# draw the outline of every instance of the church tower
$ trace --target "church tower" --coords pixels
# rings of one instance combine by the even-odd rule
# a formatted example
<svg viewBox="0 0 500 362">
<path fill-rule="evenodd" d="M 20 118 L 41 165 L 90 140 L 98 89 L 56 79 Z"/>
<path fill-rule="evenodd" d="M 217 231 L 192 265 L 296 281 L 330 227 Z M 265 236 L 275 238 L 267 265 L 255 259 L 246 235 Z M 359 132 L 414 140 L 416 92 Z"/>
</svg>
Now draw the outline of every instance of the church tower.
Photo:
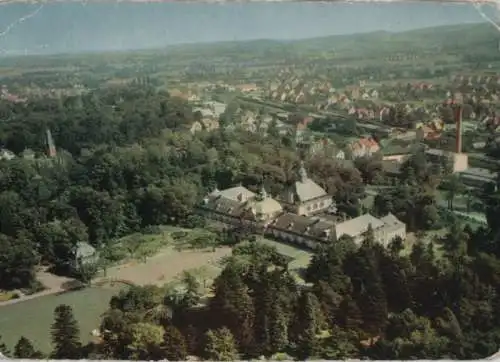
<svg viewBox="0 0 500 362">
<path fill-rule="evenodd" d="M 50 129 L 47 129 L 46 134 L 46 138 L 48 150 L 47 149 L 48 155 L 51 159 L 52 158 L 56 157 L 57 154 L 55 146 L 51 133 Z"/>
</svg>

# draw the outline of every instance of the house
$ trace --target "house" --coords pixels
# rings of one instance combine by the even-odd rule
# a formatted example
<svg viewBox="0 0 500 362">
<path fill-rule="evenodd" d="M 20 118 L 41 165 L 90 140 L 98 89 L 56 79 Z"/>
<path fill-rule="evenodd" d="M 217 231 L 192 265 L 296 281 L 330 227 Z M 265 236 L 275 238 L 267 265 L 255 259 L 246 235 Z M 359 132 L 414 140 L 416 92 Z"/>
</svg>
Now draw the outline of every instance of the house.
<svg viewBox="0 0 500 362">
<path fill-rule="evenodd" d="M 390 213 L 381 219 L 373 217 L 371 214 L 365 214 L 347 221 L 335 225 L 335 239 L 337 240 L 343 236 L 347 236 L 352 238 L 356 244 L 361 244 L 365 237 L 367 231 L 371 227 L 374 233 L 375 240 L 385 246 L 387 246 L 394 238 L 399 237 L 404 241 L 406 238 L 406 225 Z"/>
<path fill-rule="evenodd" d="M 309 178 L 302 162 L 298 171 L 298 180 L 294 182 L 291 186 L 287 188 L 283 194 L 279 198 L 287 211 L 300 215 L 308 216 L 317 213 L 326 211 L 331 206 L 333 202 L 332 198 L 324 189 Z"/>
<path fill-rule="evenodd" d="M 366 157 L 372 156 L 376 152 L 380 151 L 380 145 L 373 138 L 369 137 L 365 137 L 350 144 L 349 147 L 353 158 Z"/>
<path fill-rule="evenodd" d="M 74 270 L 78 270 L 80 268 L 85 265 L 98 263 L 99 259 L 99 255 L 95 248 L 91 245 L 85 242 L 78 242 L 73 251 L 74 253 L 74 258 L 72 266 Z"/>
</svg>

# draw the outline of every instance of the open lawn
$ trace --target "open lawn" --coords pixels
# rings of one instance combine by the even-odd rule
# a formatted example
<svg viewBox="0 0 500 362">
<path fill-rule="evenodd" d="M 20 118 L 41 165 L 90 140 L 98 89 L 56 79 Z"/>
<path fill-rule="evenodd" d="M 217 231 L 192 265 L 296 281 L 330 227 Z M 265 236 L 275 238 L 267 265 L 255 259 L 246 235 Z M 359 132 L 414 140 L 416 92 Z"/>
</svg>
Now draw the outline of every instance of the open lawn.
<svg viewBox="0 0 500 362">
<path fill-rule="evenodd" d="M 61 304 L 66 304 L 72 307 L 76 318 L 79 323 L 82 341 L 87 342 L 91 340 L 91 331 L 99 326 L 100 320 L 100 316 L 107 310 L 110 299 L 114 295 L 119 291 L 119 287 L 112 287 L 94 287 L 72 292 L 67 292 L 63 294 L 46 296 L 6 306 L 0 307 L 0 334 L 3 340 L 10 349 L 12 349 L 20 337 L 24 336 L 32 341 L 35 347 L 45 352 L 51 352 L 50 335 L 50 329 L 53 322 L 54 314 L 54 309 Z"/>
<path fill-rule="evenodd" d="M 183 271 L 190 271 L 204 284 L 208 286 L 213 278 L 220 272 L 219 259 L 231 253 L 231 248 L 209 248 L 201 250 L 193 249 L 179 249 L 179 246 L 188 247 L 191 239 L 210 236 L 210 232 L 205 230 L 185 230 L 177 228 L 163 228 L 159 234 L 142 235 L 138 234 L 121 240 L 117 245 L 115 251 L 122 250 L 128 262 L 108 267 L 104 276 L 98 277 L 96 281 L 109 279 L 128 281 L 138 285 L 156 284 L 160 286 L 177 279 Z M 73 292 L 44 296 L 0 307 L 0 334 L 7 345 L 12 348 L 20 336 L 25 336 L 34 342 L 35 346 L 45 352 L 50 352 L 50 327 L 53 321 L 53 311 L 59 304 L 68 304 L 73 308 L 76 318 L 79 322 L 83 341 L 88 342 L 91 338 L 90 332 L 99 326 L 100 317 L 107 309 L 110 298 L 119 291 L 119 287 L 109 287 L 107 285 L 103 287 L 93 287 Z M 67 278 L 51 276 L 44 272 L 38 275 L 43 276 L 42 281 L 50 288 L 61 290 L 61 285 L 68 282 Z M 180 232 L 180 236 L 172 235 L 173 232 Z M 131 253 L 126 254 L 127 247 Z"/>
<path fill-rule="evenodd" d="M 231 248 L 218 248 L 214 251 L 210 250 L 188 250 L 178 251 L 171 247 L 167 247 L 157 254 L 148 258 L 144 261 L 133 261 L 126 264 L 110 268 L 106 271 L 106 277 L 111 279 L 126 280 L 138 285 L 145 285 L 149 284 L 162 285 L 178 276 L 181 272 L 197 269 L 202 266 L 204 267 L 204 274 L 207 279 L 213 279 L 220 271 L 218 263 L 223 257 L 231 254 Z"/>
</svg>

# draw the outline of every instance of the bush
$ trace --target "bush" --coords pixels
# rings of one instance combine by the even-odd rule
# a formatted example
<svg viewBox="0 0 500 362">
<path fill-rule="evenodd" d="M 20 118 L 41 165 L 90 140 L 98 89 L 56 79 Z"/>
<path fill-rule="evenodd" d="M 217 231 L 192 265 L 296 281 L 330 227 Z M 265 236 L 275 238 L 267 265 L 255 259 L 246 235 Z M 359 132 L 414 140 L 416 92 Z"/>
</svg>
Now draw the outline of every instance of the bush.
<svg viewBox="0 0 500 362">
<path fill-rule="evenodd" d="M 30 295 L 44 291 L 46 288 L 42 283 L 37 280 L 34 280 L 28 288 L 21 289 L 22 293 L 23 293 L 26 295 Z"/>
</svg>

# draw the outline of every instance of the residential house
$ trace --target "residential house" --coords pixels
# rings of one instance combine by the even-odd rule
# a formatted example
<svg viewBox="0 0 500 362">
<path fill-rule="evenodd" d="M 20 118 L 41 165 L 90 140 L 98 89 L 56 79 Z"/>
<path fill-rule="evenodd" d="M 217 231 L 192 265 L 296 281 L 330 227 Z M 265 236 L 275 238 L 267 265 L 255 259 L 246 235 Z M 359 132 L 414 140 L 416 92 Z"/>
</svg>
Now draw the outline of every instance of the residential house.
<svg viewBox="0 0 500 362">
<path fill-rule="evenodd" d="M 99 260 L 99 254 L 93 246 L 88 243 L 84 242 L 78 242 L 73 250 L 74 255 L 74 259 L 72 261 L 72 268 L 77 271 L 83 266 L 91 264 L 96 264 Z"/>
<path fill-rule="evenodd" d="M 369 157 L 380 150 L 380 146 L 377 141 L 370 137 L 365 137 L 367 138 L 362 138 L 350 144 L 349 147 L 353 160 L 360 157 Z"/>
</svg>

